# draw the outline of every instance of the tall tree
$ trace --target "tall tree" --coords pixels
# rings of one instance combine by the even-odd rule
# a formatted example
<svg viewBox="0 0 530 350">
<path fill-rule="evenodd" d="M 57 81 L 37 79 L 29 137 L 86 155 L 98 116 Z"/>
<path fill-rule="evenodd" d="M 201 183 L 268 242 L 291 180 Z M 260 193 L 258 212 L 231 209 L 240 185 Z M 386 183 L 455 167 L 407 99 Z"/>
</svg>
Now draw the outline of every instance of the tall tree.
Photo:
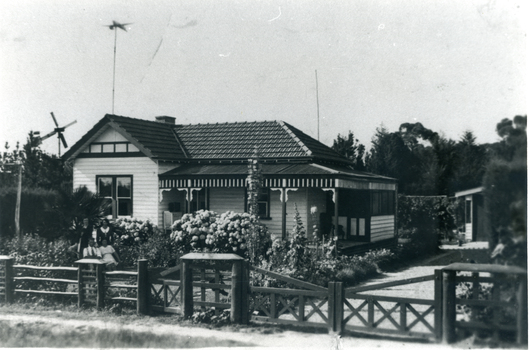
<svg viewBox="0 0 530 350">
<path fill-rule="evenodd" d="M 417 158 L 407 146 L 399 132 L 390 133 L 383 127 L 376 129 L 376 133 L 372 139 L 372 147 L 366 158 L 367 170 L 376 174 L 397 178 L 401 193 L 411 194 L 411 185 L 417 181 L 419 173 L 418 169 L 419 163 Z"/>
<path fill-rule="evenodd" d="M 486 208 L 490 222 L 492 235 L 490 239 L 490 246 L 494 247 L 501 239 L 508 238 L 519 243 L 524 249 L 524 253 L 526 257 L 527 217 L 527 137 L 526 130 L 527 116 L 516 116 L 513 120 L 505 119 L 498 123 L 496 130 L 502 140 L 495 148 L 495 153 L 486 168 L 483 182 Z M 526 263 L 526 258 L 519 261 Z"/>
<path fill-rule="evenodd" d="M 355 138 L 353 132 L 350 130 L 346 136 L 342 136 L 341 134 L 338 134 L 336 139 L 333 142 L 332 148 L 340 154 L 351 160 L 353 162 L 355 171 L 356 170 L 362 171 L 366 170 L 366 167 L 364 159 L 365 155 L 365 146 L 359 142 L 359 140 Z"/>
<path fill-rule="evenodd" d="M 488 159 L 487 149 L 485 145 L 480 145 L 476 143 L 476 138 L 472 131 L 467 130 L 463 134 L 460 140 L 456 145 L 456 157 L 455 168 L 450 181 L 450 191 L 454 192 L 481 186 Z"/>
</svg>

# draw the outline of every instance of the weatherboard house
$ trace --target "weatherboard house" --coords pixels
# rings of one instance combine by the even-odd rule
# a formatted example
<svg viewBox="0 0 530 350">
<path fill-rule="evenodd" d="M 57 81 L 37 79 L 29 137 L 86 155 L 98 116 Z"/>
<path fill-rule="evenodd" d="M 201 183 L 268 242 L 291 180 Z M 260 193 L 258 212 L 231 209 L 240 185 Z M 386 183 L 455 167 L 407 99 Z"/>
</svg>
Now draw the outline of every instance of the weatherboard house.
<svg viewBox="0 0 530 350">
<path fill-rule="evenodd" d="M 247 181 L 249 161 L 257 148 L 262 170 L 263 182 L 258 201 L 260 218 L 274 236 L 286 238 L 292 229 L 295 205 L 309 233 L 316 224 L 320 233 L 336 235 L 344 247 L 394 241 L 396 233 L 396 210 L 397 184 L 395 179 L 353 170 L 351 162 L 330 148 L 287 123 L 278 121 L 178 125 L 173 117 L 161 116 L 152 121 L 107 114 L 62 157 L 73 166 L 73 187 L 84 186 L 113 202 L 108 217 L 133 217 L 153 220 L 166 229 L 184 213 L 207 209 L 220 213 L 228 211 L 243 212 L 247 211 Z"/>
</svg>

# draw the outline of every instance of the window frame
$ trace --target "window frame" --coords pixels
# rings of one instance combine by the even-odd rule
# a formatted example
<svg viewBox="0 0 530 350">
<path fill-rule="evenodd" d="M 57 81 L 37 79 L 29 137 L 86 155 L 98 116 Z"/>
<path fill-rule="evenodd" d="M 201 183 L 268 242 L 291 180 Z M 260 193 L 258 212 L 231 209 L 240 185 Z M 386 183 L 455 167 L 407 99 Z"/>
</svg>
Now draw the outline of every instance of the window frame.
<svg viewBox="0 0 530 350">
<path fill-rule="evenodd" d="M 262 193 L 258 193 L 258 202 L 257 200 L 258 208 L 258 214 L 259 218 L 265 220 L 269 220 L 271 219 L 270 214 L 270 205 L 271 193 L 270 188 L 266 187 L 260 187 L 259 191 L 263 191 Z M 245 202 L 246 212 L 250 214 L 250 204 L 248 200 L 248 188 L 246 188 L 245 191 Z M 259 205 L 260 203 L 264 203 L 266 208 L 266 212 L 264 216 L 260 215 L 259 212 Z M 259 199 L 261 195 L 266 195 L 266 200 L 259 200 Z"/>
<path fill-rule="evenodd" d="M 370 215 L 373 216 L 396 215 L 395 191 L 385 191 L 382 190 L 378 191 L 372 191 L 370 197 L 371 201 L 370 206 Z"/>
<path fill-rule="evenodd" d="M 96 193 L 100 196 L 99 182 L 101 178 L 112 178 L 111 193 L 111 197 L 105 196 L 101 198 L 106 198 L 111 199 L 111 212 L 109 216 L 115 219 L 121 217 L 133 217 L 134 209 L 134 194 L 133 188 L 134 182 L 133 175 L 111 175 L 96 175 Z M 130 197 L 122 197 L 118 195 L 118 178 L 130 178 Z M 119 209 L 118 205 L 119 203 L 119 199 L 130 199 L 130 213 L 127 215 L 119 215 Z"/>
</svg>

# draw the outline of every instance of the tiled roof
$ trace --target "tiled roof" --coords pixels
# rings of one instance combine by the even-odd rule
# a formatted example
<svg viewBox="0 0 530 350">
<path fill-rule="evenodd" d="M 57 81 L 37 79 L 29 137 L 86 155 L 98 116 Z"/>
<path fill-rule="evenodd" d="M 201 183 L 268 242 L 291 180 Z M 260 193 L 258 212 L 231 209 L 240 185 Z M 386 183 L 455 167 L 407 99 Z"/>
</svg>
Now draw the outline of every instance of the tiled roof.
<svg viewBox="0 0 530 350">
<path fill-rule="evenodd" d="M 276 122 L 246 122 L 240 123 L 198 124 L 177 126 L 176 130 L 179 137 L 182 141 L 186 150 L 192 159 L 247 159 L 253 155 L 254 147 L 258 146 L 261 158 L 293 158 L 309 156 L 308 152 L 299 144 L 283 129 L 281 124 Z"/>
<path fill-rule="evenodd" d="M 95 138 L 106 125 L 112 124 L 129 136 L 128 137 L 138 142 L 147 153 L 147 155 L 155 159 L 170 160 L 177 160 L 185 158 L 185 154 L 183 151 L 173 130 L 174 125 L 158 122 L 113 115 L 107 114 L 87 133 L 61 157 L 66 160 L 76 156 L 83 146 Z"/>
<path fill-rule="evenodd" d="M 261 122 L 226 123 L 181 125 L 176 127 L 176 131 L 191 159 L 247 159 L 253 155 L 254 147 L 258 146 L 261 158 L 271 158 L 275 159 L 286 158 L 316 157 L 328 160 L 344 162 L 346 160 L 329 147 L 319 142 L 288 124 L 280 121 L 265 121 Z"/>
<path fill-rule="evenodd" d="M 75 155 L 77 150 L 98 135 L 97 134 L 106 124 L 111 123 L 140 144 L 150 158 L 164 160 L 246 160 L 254 154 L 254 147 L 258 147 L 261 158 L 279 160 L 303 160 L 316 159 L 347 164 L 349 161 L 327 146 L 312 138 L 296 128 L 286 123 L 278 121 L 177 125 L 113 115 L 107 115 L 64 155 L 65 160 Z"/>
<path fill-rule="evenodd" d="M 165 123 L 132 118 L 112 115 L 106 115 L 109 119 L 117 124 L 147 149 L 152 153 L 153 158 L 169 160 L 185 159 L 185 155 L 173 131 L 174 125 Z"/>
</svg>

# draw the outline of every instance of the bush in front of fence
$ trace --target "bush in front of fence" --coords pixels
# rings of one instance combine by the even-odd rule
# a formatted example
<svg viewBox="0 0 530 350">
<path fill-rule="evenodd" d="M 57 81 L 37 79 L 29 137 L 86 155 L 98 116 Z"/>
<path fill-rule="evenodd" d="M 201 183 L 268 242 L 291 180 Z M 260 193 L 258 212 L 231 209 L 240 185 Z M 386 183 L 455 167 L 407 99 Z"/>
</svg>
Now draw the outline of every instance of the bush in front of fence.
<svg viewBox="0 0 530 350">
<path fill-rule="evenodd" d="M 77 255 L 73 254 L 68 251 L 70 244 L 68 240 L 64 238 L 59 238 L 52 240 L 45 239 L 37 234 L 28 233 L 19 238 L 18 236 L 11 239 L 3 239 L 0 243 L 0 255 L 7 255 L 13 257 L 15 264 L 39 266 L 73 266 L 74 261 L 77 260 Z"/>
<path fill-rule="evenodd" d="M 344 282 L 346 286 L 351 286 L 378 274 L 380 265 L 389 263 L 394 258 L 394 254 L 388 249 L 381 249 L 370 251 L 361 256 L 340 256 L 336 254 L 336 247 L 334 238 L 323 242 L 311 242 L 306 239 L 306 232 L 299 213 L 295 206 L 294 225 L 289 240 L 275 240 L 271 249 L 271 253 L 268 258 L 261 261 L 261 268 L 318 285 L 327 287 L 329 282 L 338 281 Z M 288 283 L 256 273 L 252 280 L 255 285 L 271 287 L 289 287 Z"/>
<path fill-rule="evenodd" d="M 54 240 L 48 240 L 36 234 L 25 234 L 21 238 L 17 237 L 10 239 L 3 239 L 0 243 L 0 255 L 7 255 L 13 257 L 15 265 L 48 266 L 73 266 L 76 259 L 77 261 L 77 255 L 68 251 L 70 244 L 68 240 L 64 238 L 58 238 Z M 31 280 L 25 280 L 21 281 L 16 281 L 15 289 L 32 290 L 42 290 L 65 291 L 67 287 L 65 283 L 34 281 Z M 43 277 L 56 278 L 77 279 L 76 274 L 63 271 L 54 271 L 26 270 L 23 276 L 30 277 Z M 60 299 L 59 297 L 45 298 L 32 295 L 23 297 L 35 303 L 46 303 L 54 299 Z"/>
</svg>

